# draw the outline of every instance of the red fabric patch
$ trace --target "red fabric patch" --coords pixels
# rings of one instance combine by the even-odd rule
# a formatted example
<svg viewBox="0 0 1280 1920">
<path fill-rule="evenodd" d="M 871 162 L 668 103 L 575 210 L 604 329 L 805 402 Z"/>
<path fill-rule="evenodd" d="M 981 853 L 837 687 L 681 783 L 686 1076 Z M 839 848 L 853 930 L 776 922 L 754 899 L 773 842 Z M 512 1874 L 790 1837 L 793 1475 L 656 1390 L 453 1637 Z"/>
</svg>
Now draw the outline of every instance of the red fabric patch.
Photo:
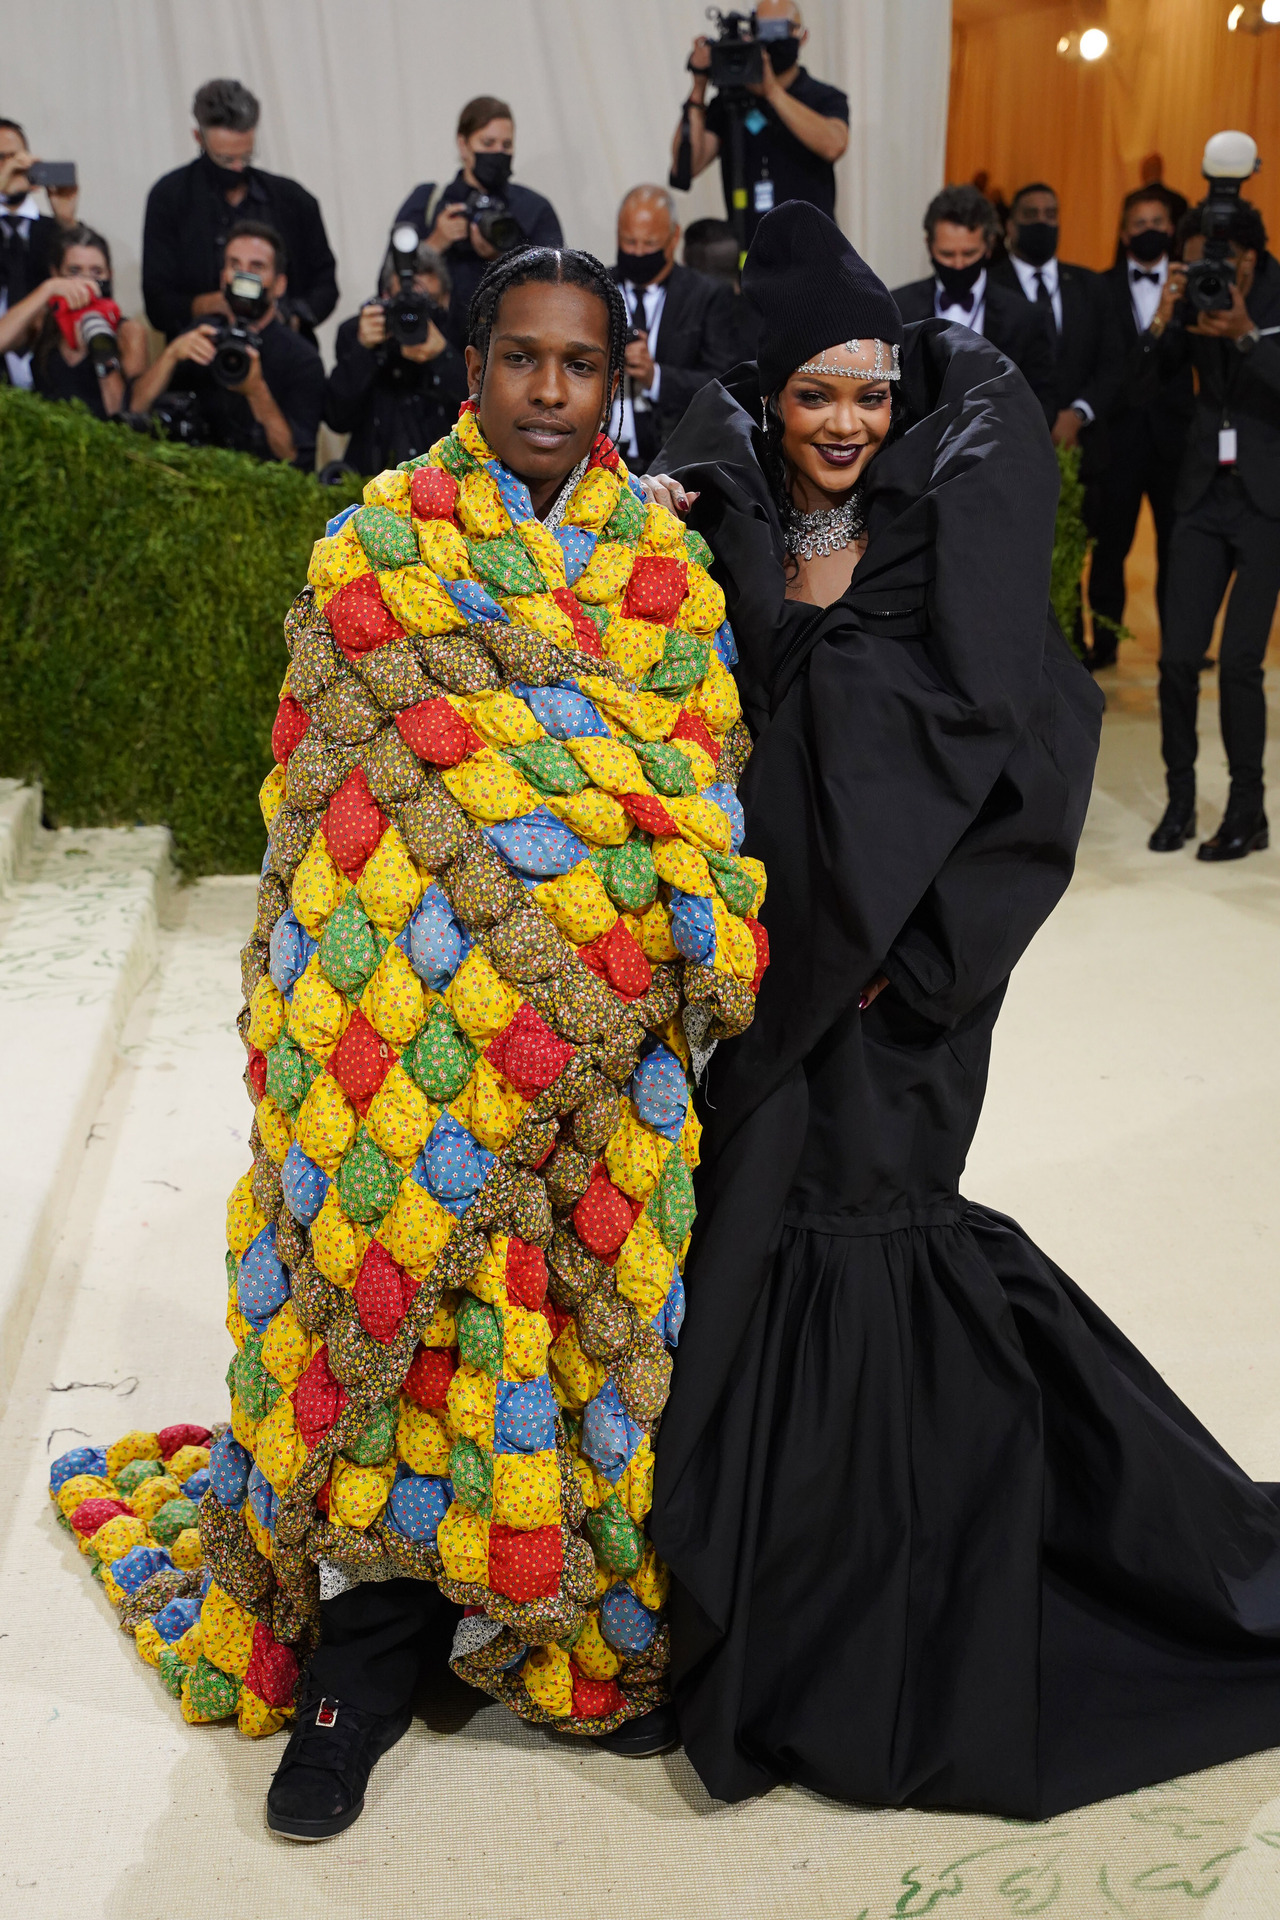
<svg viewBox="0 0 1280 1920">
<path fill-rule="evenodd" d="M 688 569 L 686 561 L 663 555 L 639 555 L 635 558 L 622 606 L 623 617 L 652 620 L 668 628 L 673 624 L 688 590 Z"/>
<path fill-rule="evenodd" d="M 546 1298 L 548 1279 L 545 1255 L 539 1246 L 527 1243 L 515 1237 L 510 1237 L 508 1244 L 505 1275 L 505 1283 L 509 1297 L 526 1309 L 535 1310 L 541 1307 Z"/>
<path fill-rule="evenodd" d="M 267 1063 L 265 1054 L 259 1049 L 251 1045 L 248 1053 L 247 1072 L 255 1097 L 255 1102 L 262 1099 L 265 1093 L 267 1072 Z"/>
<path fill-rule="evenodd" d="M 428 1410 L 440 1410 L 445 1407 L 449 1385 L 457 1368 L 458 1356 L 456 1349 L 429 1348 L 419 1344 L 401 1389 L 415 1405 Z"/>
<path fill-rule="evenodd" d="M 277 763 L 284 764 L 306 733 L 310 725 L 310 717 L 293 696 L 286 695 L 281 699 L 271 733 L 271 744 L 273 755 Z"/>
<path fill-rule="evenodd" d="M 329 1512 L 330 1496 L 330 1489 L 328 1481 L 324 1481 L 314 1496 L 314 1503 L 317 1509 L 327 1516 Z"/>
<path fill-rule="evenodd" d="M 441 767 L 452 767 L 482 748 L 484 742 L 443 695 L 433 697 L 401 711 L 396 716 L 396 724 L 403 738 L 419 759 Z"/>
<path fill-rule="evenodd" d="M 605 1718 L 621 1710 L 626 1703 L 615 1680 L 601 1681 L 589 1680 L 571 1660 L 573 1712 L 575 1716 L 586 1718 Z"/>
<path fill-rule="evenodd" d="M 550 1327 L 553 1341 L 558 1338 L 560 1334 L 572 1319 L 572 1315 L 556 1306 L 549 1299 L 543 1303 L 540 1311 Z"/>
<path fill-rule="evenodd" d="M 598 1163 L 589 1184 L 573 1210 L 573 1222 L 579 1238 L 589 1251 L 601 1258 L 615 1255 L 634 1225 L 633 1212 L 625 1197 L 609 1180 L 602 1166 Z"/>
<path fill-rule="evenodd" d="M 183 1446 L 211 1446 L 214 1437 L 211 1431 L 199 1425 L 188 1423 L 169 1425 L 159 1431 L 157 1436 L 162 1458 L 166 1461 Z"/>
<path fill-rule="evenodd" d="M 327 1063 L 328 1069 L 363 1119 L 371 1102 L 398 1057 L 394 1049 L 381 1037 L 357 1008 Z"/>
<path fill-rule="evenodd" d="M 411 478 L 410 501 L 412 515 L 421 519 L 452 519 L 459 492 L 459 484 L 453 475 L 442 469 L 426 466 L 415 469 Z"/>
<path fill-rule="evenodd" d="M 533 1007 L 524 1003 L 510 1022 L 486 1048 L 486 1058 L 525 1099 L 532 1100 L 552 1083 L 574 1057 L 575 1048 L 559 1038 Z"/>
<path fill-rule="evenodd" d="M 361 1323 L 370 1336 L 387 1345 L 395 1337 L 420 1285 L 397 1264 L 377 1240 L 371 1242 L 362 1261 L 354 1286 L 354 1296 Z"/>
<path fill-rule="evenodd" d="M 603 658 L 603 650 L 598 630 L 570 588 L 565 587 L 552 590 L 552 597 L 556 604 L 571 620 L 574 630 L 574 644 L 579 651 L 592 657 Z"/>
<path fill-rule="evenodd" d="M 652 981 L 652 969 L 648 959 L 620 917 L 607 933 L 578 949 L 579 956 L 591 970 L 604 980 L 620 998 L 630 1001 L 640 998 L 648 991 Z"/>
<path fill-rule="evenodd" d="M 70 1517 L 72 1527 L 79 1535 L 90 1536 L 109 1520 L 121 1515 L 133 1517 L 132 1510 L 125 1502 L 106 1496 L 88 1498 L 76 1508 Z"/>
<path fill-rule="evenodd" d="M 289 1648 L 277 1640 L 263 1622 L 257 1621 L 254 1626 L 251 1657 L 244 1683 L 249 1689 L 269 1706 L 279 1708 L 287 1706 L 292 1700 L 299 1673 L 298 1662 Z"/>
<path fill-rule="evenodd" d="M 560 1528 L 552 1525 L 527 1532 L 491 1523 L 489 1535 L 488 1585 L 496 1592 L 516 1602 L 558 1595 L 563 1567 L 563 1542 Z"/>
<path fill-rule="evenodd" d="M 682 709 L 668 739 L 673 740 L 685 739 L 702 747 L 710 756 L 714 765 L 718 765 L 721 750 L 719 744 L 702 721 L 686 709 Z"/>
<path fill-rule="evenodd" d="M 621 794 L 616 796 L 626 812 L 644 831 L 658 837 L 679 837 L 679 827 L 660 800 L 653 795 L 631 794 Z"/>
<path fill-rule="evenodd" d="M 588 471 L 595 467 L 601 467 L 610 472 L 615 472 L 619 464 L 619 456 L 617 448 L 605 432 L 601 431 L 597 435 L 588 460 Z"/>
<path fill-rule="evenodd" d="M 388 819 L 372 796 L 363 767 L 356 767 L 346 778 L 331 800 L 324 814 L 322 826 L 329 853 L 334 862 L 352 881 L 356 880 L 389 824 Z"/>
<path fill-rule="evenodd" d="M 403 637 L 404 631 L 383 602 L 376 573 L 368 573 L 340 588 L 325 605 L 324 612 L 340 648 L 350 658 L 370 651 L 392 639 Z"/>
<path fill-rule="evenodd" d="M 347 1404 L 346 1390 L 334 1377 L 330 1371 L 326 1346 L 322 1346 L 316 1353 L 291 1392 L 297 1429 L 309 1451 L 320 1441 L 333 1425 Z"/>
<path fill-rule="evenodd" d="M 758 920 L 750 916 L 744 916 L 744 921 L 751 933 L 756 948 L 757 958 L 757 966 L 751 984 L 753 993 L 758 993 L 765 972 L 769 963 L 769 941 L 767 931 Z"/>
</svg>

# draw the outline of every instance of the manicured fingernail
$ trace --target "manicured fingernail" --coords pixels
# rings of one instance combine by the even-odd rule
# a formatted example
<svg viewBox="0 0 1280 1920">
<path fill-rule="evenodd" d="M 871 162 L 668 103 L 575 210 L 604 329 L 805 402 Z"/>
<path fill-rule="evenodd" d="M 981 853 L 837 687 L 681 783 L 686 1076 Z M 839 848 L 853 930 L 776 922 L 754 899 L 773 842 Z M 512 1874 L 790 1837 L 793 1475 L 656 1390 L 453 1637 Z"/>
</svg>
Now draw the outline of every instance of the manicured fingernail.
<svg viewBox="0 0 1280 1920">
<path fill-rule="evenodd" d="M 871 994 L 865 990 L 860 997 L 859 1002 L 859 1010 L 865 1010 L 869 1005 L 871 1001 Z"/>
</svg>

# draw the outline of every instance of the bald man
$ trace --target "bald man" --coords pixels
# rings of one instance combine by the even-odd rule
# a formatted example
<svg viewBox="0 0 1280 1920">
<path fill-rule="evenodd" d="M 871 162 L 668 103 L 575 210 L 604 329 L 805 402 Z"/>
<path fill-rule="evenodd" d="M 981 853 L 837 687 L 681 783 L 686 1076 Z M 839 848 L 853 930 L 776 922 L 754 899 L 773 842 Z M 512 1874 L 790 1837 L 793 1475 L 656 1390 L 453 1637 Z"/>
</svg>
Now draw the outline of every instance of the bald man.
<svg viewBox="0 0 1280 1920">
<path fill-rule="evenodd" d="M 698 390 L 735 364 L 740 357 L 733 293 L 726 284 L 675 261 L 680 231 L 671 194 L 664 187 L 641 184 L 625 195 L 618 213 L 616 275 L 631 317 L 634 338 L 627 348 L 624 387 L 610 427 L 628 463 L 636 472 L 644 472 Z"/>
<path fill-rule="evenodd" d="M 808 35 L 796 0 L 758 0 L 754 13 L 757 37 L 764 43 L 763 80 L 747 89 L 755 97 L 742 115 L 743 177 L 736 189 L 745 193 L 745 243 L 749 244 L 759 219 L 773 207 L 791 198 L 812 203 L 834 220 L 836 191 L 834 166 L 848 148 L 850 107 L 845 93 L 814 78 L 797 61 Z M 709 39 L 698 36 L 688 63 L 693 83 L 672 146 L 673 181 L 688 120 L 690 174 L 697 176 L 719 156 L 727 214 L 734 218 L 730 109 L 721 93 L 706 103 L 711 57 Z"/>
</svg>

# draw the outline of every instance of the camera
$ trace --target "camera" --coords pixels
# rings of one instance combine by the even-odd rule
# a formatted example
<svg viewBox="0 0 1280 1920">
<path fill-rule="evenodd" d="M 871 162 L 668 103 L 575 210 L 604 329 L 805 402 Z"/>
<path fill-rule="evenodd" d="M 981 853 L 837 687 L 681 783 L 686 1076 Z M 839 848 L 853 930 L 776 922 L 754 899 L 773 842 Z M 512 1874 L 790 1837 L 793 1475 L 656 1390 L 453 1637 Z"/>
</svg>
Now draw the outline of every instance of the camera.
<svg viewBox="0 0 1280 1920">
<path fill-rule="evenodd" d="M 101 377 L 120 369 L 119 345 L 116 328 L 108 314 L 95 303 L 82 311 L 78 323 L 79 337 L 88 354 L 95 372 Z"/>
<path fill-rule="evenodd" d="M 390 256 L 400 284 L 397 291 L 379 302 L 385 315 L 387 340 L 398 346 L 421 344 L 427 339 L 432 317 L 432 304 L 429 296 L 416 290 L 413 284 L 419 242 L 415 228 L 407 222 L 393 229 L 390 239 Z"/>
<path fill-rule="evenodd" d="M 501 196 L 473 190 L 469 192 L 465 204 L 469 224 L 475 225 L 483 239 L 501 255 L 525 244 L 526 236 L 522 227 Z"/>
<path fill-rule="evenodd" d="M 75 162 L 48 162 L 36 160 L 27 171 L 27 177 L 31 188 L 58 189 L 70 189 L 77 187 L 77 171 Z"/>
<path fill-rule="evenodd" d="M 789 39 L 795 29 L 795 22 L 782 18 L 758 21 L 754 12 L 749 14 L 736 11 L 724 12 L 709 6 L 707 16 L 717 28 L 717 36 L 710 44 L 709 81 L 717 90 L 734 92 L 763 83 L 765 51 L 769 43 Z"/>
<path fill-rule="evenodd" d="M 240 386 L 248 376 L 251 364 L 250 353 L 258 348 L 257 336 L 246 325 L 234 324 L 219 327 L 215 339 L 215 352 L 210 371 L 221 386 L 231 389 Z M 225 290 L 225 297 L 238 323 L 260 320 L 270 308 L 271 296 L 264 282 L 257 274 L 237 272 L 233 275 Z"/>
<path fill-rule="evenodd" d="M 1210 188 L 1200 211 L 1200 230 L 1204 237 L 1203 257 L 1187 267 L 1184 299 L 1195 314 L 1231 310 L 1236 267 L 1229 257 L 1231 223 L 1241 204 L 1241 186 L 1259 166 L 1256 144 L 1247 134 L 1228 131 L 1214 135 L 1206 145 L 1201 168 Z"/>
</svg>

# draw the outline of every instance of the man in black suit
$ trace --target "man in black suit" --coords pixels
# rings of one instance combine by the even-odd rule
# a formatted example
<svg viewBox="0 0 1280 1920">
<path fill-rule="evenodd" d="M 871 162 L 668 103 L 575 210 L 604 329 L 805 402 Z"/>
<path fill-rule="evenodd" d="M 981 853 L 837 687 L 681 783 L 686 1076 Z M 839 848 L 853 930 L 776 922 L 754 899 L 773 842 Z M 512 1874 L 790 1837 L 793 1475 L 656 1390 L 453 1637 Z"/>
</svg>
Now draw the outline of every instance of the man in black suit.
<svg viewBox="0 0 1280 1920">
<path fill-rule="evenodd" d="M 1123 201 L 1117 262 L 1102 277 L 1127 349 L 1124 378 L 1108 422 L 1109 460 L 1097 483 L 1096 539 L 1090 568 L 1089 601 L 1095 617 L 1091 668 L 1113 665 L 1126 599 L 1125 562 L 1133 540 L 1144 494 L 1150 503 L 1157 537 L 1156 609 L 1162 615 L 1176 480 L 1195 399 L 1190 364 L 1180 365 L 1165 380 L 1148 380 L 1136 351 L 1140 338 L 1154 318 L 1167 277 L 1175 227 L 1175 196 L 1158 182 L 1134 189 Z"/>
<path fill-rule="evenodd" d="M 671 194 L 659 185 L 633 187 L 618 210 L 616 275 L 637 336 L 627 347 L 623 391 L 615 405 L 610 430 L 630 466 L 643 473 L 699 388 L 728 370 L 741 357 L 733 293 L 725 283 L 675 262 L 680 233 Z"/>
<path fill-rule="evenodd" d="M 924 219 L 926 240 L 934 270 L 932 276 L 897 288 L 893 296 L 906 323 L 936 316 L 978 331 L 1017 365 L 1048 415 L 1053 399 L 1055 378 L 1053 337 L 1045 314 L 1028 308 L 1024 300 L 994 282 L 988 267 L 999 219 L 991 202 L 973 185 L 945 187 L 928 205 Z"/>
<path fill-rule="evenodd" d="M 1181 306 L 1187 266 L 1204 256 L 1199 207 L 1190 211 L 1178 229 L 1182 263 L 1171 266 L 1155 317 L 1140 344 L 1152 388 L 1187 366 L 1195 369 L 1198 391 L 1175 493 L 1160 664 L 1160 712 L 1169 804 L 1148 845 L 1155 851 L 1177 851 L 1195 831 L 1195 773 L 1199 672 L 1220 606 L 1234 573 L 1219 649 L 1220 718 L 1231 777 L 1227 808 L 1218 832 L 1197 849 L 1201 860 L 1237 859 L 1268 844 L 1263 778 L 1266 720 L 1263 662 L 1280 587 L 1280 264 L 1267 250 L 1267 234 L 1258 209 L 1243 201 L 1232 215 L 1227 236 L 1234 277 L 1230 309 L 1196 314 Z"/>
<path fill-rule="evenodd" d="M 1090 534 L 1098 532 L 1098 484 L 1108 462 L 1108 420 L 1123 379 L 1124 343 L 1112 301 L 1100 276 L 1089 269 L 1058 261 L 1059 205 L 1055 190 L 1041 182 L 1021 187 L 1012 199 L 1006 230 L 1007 256 L 992 266 L 991 281 L 1042 310 L 1051 323 L 1056 344 L 1056 376 L 1049 420 L 1054 445 L 1081 448 L 1080 476 L 1085 488 L 1084 517 Z"/>
</svg>

